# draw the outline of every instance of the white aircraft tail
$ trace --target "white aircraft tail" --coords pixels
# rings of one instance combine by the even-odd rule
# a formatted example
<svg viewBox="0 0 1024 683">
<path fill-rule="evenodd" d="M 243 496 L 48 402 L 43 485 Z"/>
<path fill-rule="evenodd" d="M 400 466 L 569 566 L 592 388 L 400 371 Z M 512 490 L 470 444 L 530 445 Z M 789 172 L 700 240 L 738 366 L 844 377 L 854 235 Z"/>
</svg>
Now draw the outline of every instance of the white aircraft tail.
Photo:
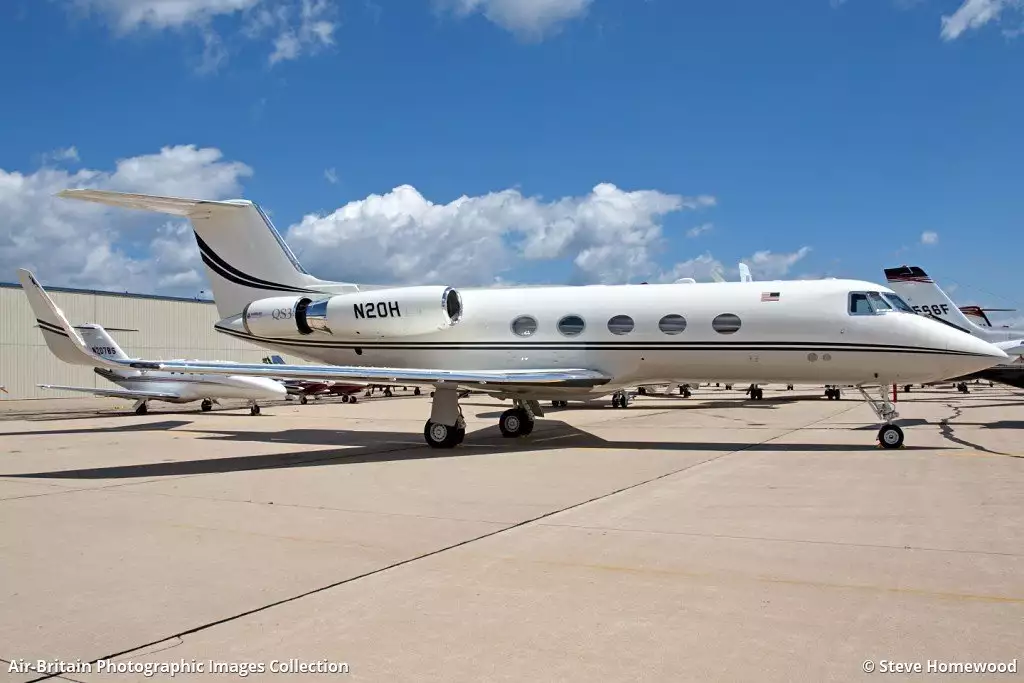
<svg viewBox="0 0 1024 683">
<path fill-rule="evenodd" d="M 740 262 L 738 267 L 740 276 L 740 282 L 752 282 L 753 280 L 751 272 L 747 264 Z"/>
<path fill-rule="evenodd" d="M 225 318 L 241 313 L 245 306 L 252 301 L 263 298 L 293 295 L 315 295 L 321 292 L 317 286 L 342 283 L 328 283 L 314 277 L 305 271 L 258 204 L 245 200 L 208 201 L 83 189 L 70 189 L 57 193 L 60 197 L 185 217 L 189 219 L 206 269 L 220 317 Z"/>
<path fill-rule="evenodd" d="M 923 269 L 917 266 L 903 266 L 896 268 L 884 268 L 887 284 L 911 306 L 920 313 L 934 318 L 968 333 L 973 333 L 981 328 L 965 315 Z"/>
<path fill-rule="evenodd" d="M 18 268 L 17 273 L 47 345 L 53 354 L 63 361 L 71 364 L 120 370 L 127 366 L 148 369 L 158 369 L 153 363 L 132 363 L 133 359 L 123 360 L 113 356 L 101 356 L 92 350 L 68 321 L 62 310 L 58 308 L 30 271 Z"/>
<path fill-rule="evenodd" d="M 94 365 L 86 360 L 79 348 L 79 344 L 85 345 L 80 336 L 68 323 L 63 313 L 46 293 L 30 271 L 23 269 L 18 269 L 17 273 L 45 342 L 52 353 L 64 362 L 79 365 Z"/>
<path fill-rule="evenodd" d="M 93 323 L 75 326 L 85 344 L 95 353 L 105 358 L 121 360 L 132 360 L 129 356 L 125 353 L 103 326 Z"/>
</svg>

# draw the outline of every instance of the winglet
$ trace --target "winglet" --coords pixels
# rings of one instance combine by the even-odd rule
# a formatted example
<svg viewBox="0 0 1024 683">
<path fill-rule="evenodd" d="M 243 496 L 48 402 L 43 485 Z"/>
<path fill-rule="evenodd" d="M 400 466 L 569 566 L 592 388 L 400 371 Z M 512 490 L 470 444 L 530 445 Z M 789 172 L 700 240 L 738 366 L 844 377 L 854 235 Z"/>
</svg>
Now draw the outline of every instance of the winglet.
<svg viewBox="0 0 1024 683">
<path fill-rule="evenodd" d="M 25 269 L 18 269 L 17 273 L 44 339 L 51 352 L 61 360 L 70 364 L 119 369 L 124 364 L 109 361 L 93 353 L 86 345 L 78 333 L 70 324 L 63 313 L 44 290 L 31 272 Z"/>
</svg>

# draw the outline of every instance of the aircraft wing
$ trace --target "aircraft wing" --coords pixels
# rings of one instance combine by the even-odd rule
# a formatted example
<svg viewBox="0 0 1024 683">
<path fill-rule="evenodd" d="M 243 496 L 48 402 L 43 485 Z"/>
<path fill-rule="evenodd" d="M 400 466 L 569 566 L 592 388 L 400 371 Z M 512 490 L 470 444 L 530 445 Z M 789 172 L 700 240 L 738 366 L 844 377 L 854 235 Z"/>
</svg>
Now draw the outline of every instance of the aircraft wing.
<svg viewBox="0 0 1024 683">
<path fill-rule="evenodd" d="M 1017 339 L 1013 340 L 999 342 L 992 343 L 1009 355 L 1024 355 L 1024 339 Z"/>
<path fill-rule="evenodd" d="M 114 359 L 100 356 L 87 347 L 59 309 L 31 273 L 19 268 L 18 275 L 41 329 L 53 335 L 62 360 L 69 363 L 118 370 L 127 368 L 145 370 L 174 370 L 208 374 L 269 377 L 275 379 L 356 381 L 377 384 L 432 385 L 451 385 L 487 391 L 520 391 L 538 387 L 561 388 L 590 388 L 608 383 L 612 378 L 595 370 L 564 368 L 517 370 L 448 370 L 425 368 L 400 368 L 318 365 L 299 365 L 256 363 L 251 364 L 213 361 L 153 361 L 138 359 Z"/>
<path fill-rule="evenodd" d="M 48 389 L 89 393 L 100 396 L 117 398 L 134 399 L 158 399 L 165 398 L 170 399 L 179 398 L 178 394 L 166 392 L 144 391 L 140 391 L 121 389 L 108 389 L 40 384 L 37 387 Z"/>
</svg>

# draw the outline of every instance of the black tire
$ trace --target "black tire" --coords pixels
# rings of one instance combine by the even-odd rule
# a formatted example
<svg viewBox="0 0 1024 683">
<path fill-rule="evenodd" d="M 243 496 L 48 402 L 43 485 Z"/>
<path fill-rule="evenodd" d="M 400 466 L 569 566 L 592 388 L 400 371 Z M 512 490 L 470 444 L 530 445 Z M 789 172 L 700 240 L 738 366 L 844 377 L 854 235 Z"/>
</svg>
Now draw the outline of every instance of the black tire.
<svg viewBox="0 0 1024 683">
<path fill-rule="evenodd" d="M 343 403 L 347 403 L 351 401 L 350 395 L 344 394 L 341 396 L 341 400 Z"/>
<path fill-rule="evenodd" d="M 308 397 L 304 394 L 300 396 L 299 400 L 300 404 L 305 405 L 308 403 Z"/>
<path fill-rule="evenodd" d="M 355 394 L 349 396 L 349 402 L 355 404 L 353 403 L 357 403 L 357 398 Z"/>
<path fill-rule="evenodd" d="M 433 448 L 452 448 L 459 443 L 459 429 L 453 426 L 450 427 L 442 424 L 433 422 L 428 420 L 425 425 L 424 430 L 424 437 L 427 444 Z"/>
<path fill-rule="evenodd" d="M 134 412 L 138 415 L 144 415 L 148 413 L 148 407 L 146 403 L 142 403 Z"/>
<path fill-rule="evenodd" d="M 208 399 L 204 399 L 201 403 L 201 410 L 205 412 L 212 410 L 212 402 Z"/>
<path fill-rule="evenodd" d="M 456 444 L 461 444 L 464 440 L 466 432 L 467 430 L 463 427 L 456 429 Z"/>
<path fill-rule="evenodd" d="M 532 429 L 531 421 L 525 410 L 518 408 L 514 408 L 505 411 L 499 419 L 499 429 L 503 437 L 508 438 L 515 438 L 529 433 Z"/>
<path fill-rule="evenodd" d="M 260 413 L 260 407 L 257 405 L 253 405 L 250 410 L 250 414 L 253 416 L 258 416 Z"/>
<path fill-rule="evenodd" d="M 897 449 L 903 446 L 904 440 L 904 434 L 901 428 L 893 424 L 882 426 L 878 434 L 878 440 L 882 447 L 886 449 Z"/>
<path fill-rule="evenodd" d="M 421 390 L 419 387 L 415 387 L 413 391 L 413 393 L 416 397 L 417 396 L 421 395 Z"/>
</svg>

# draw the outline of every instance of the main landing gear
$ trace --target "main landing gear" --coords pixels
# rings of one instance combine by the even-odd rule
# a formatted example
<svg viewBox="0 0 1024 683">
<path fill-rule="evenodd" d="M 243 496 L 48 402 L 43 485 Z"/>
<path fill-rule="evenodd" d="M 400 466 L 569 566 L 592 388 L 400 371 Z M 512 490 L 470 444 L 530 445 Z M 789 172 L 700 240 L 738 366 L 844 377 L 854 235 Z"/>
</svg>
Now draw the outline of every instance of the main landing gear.
<svg viewBox="0 0 1024 683">
<path fill-rule="evenodd" d="M 684 384 L 679 386 L 678 390 L 680 395 L 685 398 L 689 398 L 691 396 L 691 392 L 690 388 L 688 384 Z"/>
<path fill-rule="evenodd" d="M 431 448 L 452 448 L 463 442 L 466 431 L 466 423 L 459 402 L 462 393 L 453 388 L 443 387 L 434 390 L 430 418 L 424 426 L 424 439 Z M 498 425 L 502 435 L 507 438 L 526 436 L 533 431 L 536 417 L 543 417 L 544 413 L 538 401 L 514 398 L 514 407 L 502 413 Z"/>
<path fill-rule="evenodd" d="M 879 389 L 880 401 L 873 400 L 862 386 L 857 388 L 879 418 L 885 422 L 878 432 L 878 441 L 882 448 L 895 449 L 902 447 L 904 440 L 904 434 L 901 428 L 892 422 L 899 416 L 888 396 L 887 385 L 882 385 Z"/>
<path fill-rule="evenodd" d="M 613 408 L 624 408 L 628 407 L 630 395 L 625 391 L 618 391 L 613 394 L 611 404 Z"/>
<path fill-rule="evenodd" d="M 250 403 L 250 415 L 255 416 L 260 415 L 260 408 L 256 401 L 252 400 Z"/>
<path fill-rule="evenodd" d="M 841 400 L 841 391 L 838 386 L 834 386 L 826 385 L 824 396 L 829 400 Z"/>
<path fill-rule="evenodd" d="M 200 406 L 202 411 L 207 412 L 212 410 L 213 404 L 212 399 L 202 399 Z"/>
<path fill-rule="evenodd" d="M 140 415 L 146 415 L 148 412 L 148 401 L 143 399 L 144 400 L 137 400 L 133 407 L 135 414 Z"/>
<path fill-rule="evenodd" d="M 749 394 L 751 400 L 763 400 L 763 389 L 752 383 L 748 388 L 745 393 Z"/>
</svg>

